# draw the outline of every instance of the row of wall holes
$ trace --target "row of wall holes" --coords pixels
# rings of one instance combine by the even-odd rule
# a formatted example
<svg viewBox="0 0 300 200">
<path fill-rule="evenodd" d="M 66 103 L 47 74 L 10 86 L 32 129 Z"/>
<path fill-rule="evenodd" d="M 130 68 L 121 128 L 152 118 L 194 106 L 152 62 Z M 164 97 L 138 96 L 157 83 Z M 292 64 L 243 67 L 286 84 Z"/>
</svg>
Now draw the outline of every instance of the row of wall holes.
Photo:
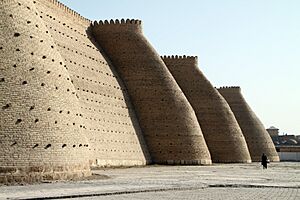
<svg viewBox="0 0 300 200">
<path fill-rule="evenodd" d="M 113 149 L 115 150 L 109 149 L 111 150 L 107 149 L 98 149 L 98 151 L 109 152 L 116 152 L 131 153 L 139 153 L 142 151 L 137 151 L 131 150 L 133 151 L 129 150 L 130 151 L 124 150 L 119 150 Z M 97 151 L 97 149 L 94 149 L 94 151 Z"/>
<path fill-rule="evenodd" d="M 19 37 L 20 35 L 20 33 L 14 33 L 14 37 Z M 42 55 L 42 59 L 45 59 L 48 58 L 44 55 L 43 57 Z M 54 46 L 53 45 L 50 46 L 53 50 Z M 16 51 L 20 51 L 19 47 L 18 49 L 17 47 Z M 53 59 L 50 60 L 53 62 L 55 62 L 55 60 Z M 63 65 L 63 63 L 61 62 L 58 63 L 61 65 Z M 40 40 L 41 44 L 44 40 Z M 33 51 L 32 53 L 31 51 L 31 55 L 34 55 Z M 47 73 L 49 74 L 51 72 L 48 71 Z M 30 38 L 33 38 L 33 36 L 30 36 Z M 66 67 L 66 65 L 63 66 Z M 34 69 L 33 67 L 32 71 Z M 16 65 L 15 66 L 16 68 Z"/>
<path fill-rule="evenodd" d="M 95 138 L 95 142 L 97 142 L 97 141 L 105 143 L 105 142 L 110 143 L 116 143 L 131 144 L 138 144 L 138 142 L 133 142 L 123 141 L 119 140 L 121 141 L 115 140 L 96 140 Z"/>
<path fill-rule="evenodd" d="M 85 34 L 80 33 L 80 32 L 75 29 L 74 29 L 68 25 L 66 26 L 78 34 L 83 36 L 87 38 L 89 37 Z M 57 19 L 48 14 L 46 14 L 46 16 L 54 20 L 54 21 Z M 67 23 L 63 23 L 64 27 L 66 24 Z M 41 11 L 39 12 L 43 14 L 43 12 Z M 58 21 L 58 23 L 61 23 L 61 21 Z M 41 16 L 40 16 L 41 18 L 43 17 Z"/>
<path fill-rule="evenodd" d="M 82 42 L 80 42 L 77 38 L 70 36 L 67 34 L 63 32 L 59 31 L 54 28 L 50 27 L 52 26 L 48 27 L 46 24 L 46 27 L 51 29 L 55 31 L 53 32 L 57 32 L 62 35 L 67 37 L 68 38 L 69 38 L 76 41 L 77 42 L 78 42 L 87 47 L 96 51 L 96 52 L 100 52 L 98 49 L 86 43 Z M 97 61 L 95 62 L 100 62 L 101 64 L 101 61 L 94 58 L 92 58 L 90 59 Z"/>
<path fill-rule="evenodd" d="M 29 10 L 31 10 L 30 7 L 27 6 L 26 8 Z M 27 21 L 27 24 L 30 24 L 31 22 L 32 21 Z M 18 2 L 18 5 L 21 6 L 22 4 Z M 11 17 L 13 18 L 13 15 L 11 13 L 10 16 Z M 38 15 L 37 11 L 35 14 Z M 38 25 L 35 26 L 38 28 Z"/>
<path fill-rule="evenodd" d="M 67 34 L 60 31 L 58 31 L 58 33 L 68 37 L 75 40 L 76 42 L 80 41 L 76 38 L 68 35 Z M 99 50 L 93 46 L 90 45 L 86 43 L 82 42 L 82 44 L 98 52 L 99 52 Z M 78 31 L 74 29 L 74 32 L 78 33 L 80 35 L 84 36 L 85 38 L 89 38 L 86 34 L 82 34 Z M 54 30 L 56 32 L 57 30 L 51 26 L 49 26 L 49 28 Z M 56 19 L 51 17 L 53 16 L 49 16 L 48 14 L 45 15 L 53 19 L 54 20 Z M 68 25 L 66 26 L 72 30 L 73 29 L 71 26 L 71 29 Z M 64 26 L 67 24 L 65 23 L 61 24 Z M 40 16 L 40 18 L 43 18 L 43 16 Z M 61 23 L 59 20 L 58 23 Z M 46 27 L 48 28 L 47 24 Z M 41 13 L 43 13 L 42 11 Z"/>
<path fill-rule="evenodd" d="M 116 105 L 109 103 L 107 103 L 96 100 L 90 99 L 87 98 L 86 101 L 94 102 L 97 103 L 101 104 L 102 103 L 102 104 L 114 107 L 124 109 L 132 109 L 129 107 L 126 106 L 128 105 L 122 106 Z"/>
<path fill-rule="evenodd" d="M 113 99 L 127 102 L 127 100 L 126 100 L 121 97 L 111 96 L 108 94 L 103 94 L 99 93 L 99 96 L 102 96 Z M 89 93 L 93 94 L 98 95 L 98 93 L 93 91 L 82 89 L 83 92 Z M 80 88 L 77 88 L 77 90 L 80 90 Z"/>
<path fill-rule="evenodd" d="M 102 132 L 105 133 L 105 132 L 110 133 L 115 133 L 124 134 L 135 135 L 135 133 L 133 132 L 117 131 L 112 131 L 114 130 L 109 131 L 111 130 L 106 130 L 106 132 L 103 128 Z M 90 127 L 90 131 L 96 131 L 101 132 L 101 129 L 91 129 Z"/>
<path fill-rule="evenodd" d="M 20 124 L 22 121 L 22 119 L 17 119 L 15 123 L 16 124 Z M 34 122 L 37 123 L 39 122 L 39 119 L 35 119 Z"/>
<path fill-rule="evenodd" d="M 60 45 L 59 43 L 56 45 L 62 48 L 66 49 L 74 53 L 79 54 L 82 56 L 83 56 L 90 59 L 94 61 L 96 61 L 103 64 L 107 66 L 109 66 L 107 62 L 105 61 L 107 60 L 101 61 L 103 60 L 97 60 L 96 58 L 89 56 L 86 54 L 85 53 L 87 52 L 78 52 L 77 50 L 73 50 L 72 48 L 67 47 L 62 44 Z M 99 56 L 97 51 L 96 57 L 97 56 Z M 51 26 L 50 28 L 52 28 Z"/>
<path fill-rule="evenodd" d="M 78 76 L 79 75 L 72 75 L 79 79 L 82 78 L 80 79 L 84 80 L 96 83 L 96 84 L 100 84 L 100 85 L 112 87 L 118 90 L 124 91 L 124 93 L 127 93 L 126 89 L 122 89 L 121 87 L 111 85 L 103 82 L 102 84 L 100 81 L 94 81 L 91 79 L 86 78 Z M 79 88 L 76 89 L 80 90 Z"/>
<path fill-rule="evenodd" d="M 83 146 L 83 144 L 79 144 L 78 147 L 89 147 L 89 145 L 88 144 L 84 144 Z M 48 144 L 43 148 L 45 149 L 49 149 L 52 145 L 53 144 Z M 39 145 L 40 144 L 35 144 L 32 148 L 34 149 L 38 147 Z M 64 144 L 63 143 L 62 148 L 66 148 L 67 146 L 67 144 Z M 17 142 L 15 142 L 10 145 L 13 146 L 17 145 Z M 75 144 L 71 146 L 74 148 L 77 146 Z"/>
<path fill-rule="evenodd" d="M 17 119 L 15 123 L 15 124 L 19 124 L 24 120 L 20 119 Z M 37 123 L 39 122 L 39 119 L 35 119 L 34 122 Z M 86 129 L 86 127 L 82 125 L 80 125 L 80 128 L 82 128 Z M 58 121 L 53 122 L 56 124 L 58 124 Z M 77 125 L 75 124 L 77 123 L 72 123 L 73 126 Z M 70 123 L 65 124 L 68 126 L 69 124 Z"/>
<path fill-rule="evenodd" d="M 76 65 L 80 66 L 80 65 L 84 68 L 85 67 L 89 69 L 90 67 L 88 66 L 82 65 L 76 62 L 74 62 L 71 60 L 69 60 L 70 63 Z M 108 76 L 118 79 L 115 75 L 111 74 L 110 74 L 106 72 L 105 74 Z M 96 72 L 98 72 L 102 74 L 104 74 L 104 72 L 99 70 L 96 70 Z M 94 71 L 94 68 L 93 69 L 91 66 L 91 70 Z M 67 59 L 64 60 L 67 62 Z"/>
<path fill-rule="evenodd" d="M 11 104 L 9 103 L 2 107 L 3 110 L 7 109 L 11 107 Z M 31 111 L 35 109 L 35 106 L 31 106 L 29 110 Z M 76 116 L 84 117 L 83 116 L 82 114 L 76 114 Z M 59 112 L 60 114 L 63 113 L 63 110 L 60 110 Z M 51 111 L 51 110 L 50 106 L 47 110 L 47 111 Z M 69 114 L 72 112 L 68 111 L 65 113 Z"/>
<path fill-rule="evenodd" d="M 92 121 L 97 121 L 101 122 L 101 121 L 109 123 L 117 124 L 122 125 L 120 124 L 124 125 L 131 126 L 132 124 L 124 122 L 116 121 L 105 120 L 105 118 L 99 119 L 93 118 L 95 119 L 86 117 L 85 119 L 87 119 L 88 121 L 88 119 Z"/>
<path fill-rule="evenodd" d="M 15 32 L 14 37 L 19 37 L 20 35 L 20 33 L 16 33 Z M 45 40 L 40 40 L 41 43 L 45 42 L 43 41 Z M 32 39 L 33 39 L 33 36 L 28 36 Z M 51 46 L 52 50 L 54 47 L 52 44 Z M 1 46 L 1 48 L 2 48 L 2 47 Z"/>
<path fill-rule="evenodd" d="M 5 110 L 11 107 L 11 104 L 10 103 L 5 105 L 1 108 L 4 110 Z M 24 120 L 20 119 L 17 119 L 15 123 L 15 124 L 19 124 Z M 34 110 L 35 106 L 31 106 L 29 110 L 31 111 Z M 39 119 L 35 119 L 35 123 L 38 123 L 39 121 Z M 80 116 L 83 117 L 82 114 L 76 114 L 76 116 Z M 48 108 L 47 111 L 51 111 L 51 108 Z M 70 111 L 67 111 L 67 114 L 70 114 Z M 64 111 L 60 110 L 59 113 L 61 113 Z M 55 124 L 57 124 L 57 121 L 55 121 Z M 73 123 L 74 126 L 77 124 Z M 82 128 L 82 125 L 79 126 Z"/>
<path fill-rule="evenodd" d="M 22 83 L 23 85 L 27 85 L 29 83 L 27 81 L 23 81 Z M 41 86 L 45 86 L 45 83 L 41 83 Z M 66 89 L 67 92 L 70 92 L 70 89 Z M 58 90 L 58 88 L 56 85 L 55 89 Z M 72 92 L 72 94 L 75 94 L 75 92 Z"/>
<path fill-rule="evenodd" d="M 84 53 L 80 52 L 77 51 L 65 46 L 57 44 L 59 45 L 57 46 L 61 46 L 60 47 L 68 50 L 74 53 L 78 54 L 87 58 L 93 61 L 103 64 L 107 66 L 109 66 L 107 63 L 107 62 L 100 60 L 97 59 Z"/>
<path fill-rule="evenodd" d="M 93 109 L 89 107 L 90 108 L 84 107 L 86 108 L 82 107 L 80 108 L 83 109 L 96 112 L 98 111 L 100 114 L 101 112 L 113 115 L 116 115 L 124 117 L 130 117 L 130 115 L 126 115 L 124 114 L 111 112 L 106 110 L 101 110 L 103 111 L 99 110 Z"/>
</svg>

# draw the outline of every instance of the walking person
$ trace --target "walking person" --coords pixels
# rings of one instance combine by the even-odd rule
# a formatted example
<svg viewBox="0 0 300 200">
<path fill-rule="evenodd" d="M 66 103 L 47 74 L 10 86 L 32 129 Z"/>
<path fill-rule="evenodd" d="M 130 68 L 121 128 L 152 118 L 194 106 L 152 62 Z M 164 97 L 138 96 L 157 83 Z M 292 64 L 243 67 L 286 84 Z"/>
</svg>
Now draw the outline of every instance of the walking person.
<svg viewBox="0 0 300 200">
<path fill-rule="evenodd" d="M 263 167 L 263 169 L 267 169 L 268 158 L 267 157 L 263 152 L 262 156 L 261 163 Z"/>
</svg>

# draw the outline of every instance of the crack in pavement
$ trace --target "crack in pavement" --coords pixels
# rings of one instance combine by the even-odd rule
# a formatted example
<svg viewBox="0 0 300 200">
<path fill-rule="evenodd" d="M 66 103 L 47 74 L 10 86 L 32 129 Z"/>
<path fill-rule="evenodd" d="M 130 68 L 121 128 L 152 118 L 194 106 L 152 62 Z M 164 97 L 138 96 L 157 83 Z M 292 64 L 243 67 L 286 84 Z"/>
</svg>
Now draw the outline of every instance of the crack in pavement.
<svg viewBox="0 0 300 200">
<path fill-rule="evenodd" d="M 204 189 L 208 187 L 190 187 L 188 188 L 173 188 L 157 189 L 139 190 L 129 191 L 111 192 L 100 193 L 86 194 L 68 195 L 56 196 L 42 197 L 24 198 L 8 198 L 6 199 L 23 200 L 38 200 L 57 199 L 64 199 L 81 198 L 88 197 L 107 196 L 119 195 L 128 194 L 146 193 L 151 192 L 156 192 L 175 191 L 186 191 L 193 190 Z"/>
<path fill-rule="evenodd" d="M 288 189 L 286 188 L 293 189 L 299 189 L 300 187 L 300 186 L 280 186 L 264 185 L 254 185 L 248 184 L 250 185 L 246 184 L 211 184 L 213 185 L 208 185 L 209 188 L 284 188 Z"/>
<path fill-rule="evenodd" d="M 157 192 L 178 191 L 187 191 L 203 189 L 214 188 L 282 188 L 299 189 L 300 187 L 300 186 L 276 186 L 266 185 L 236 184 L 209 184 L 209 185 L 198 187 L 176 187 L 172 188 L 156 189 L 136 190 L 130 191 L 108 192 L 95 193 L 87 194 L 65 195 L 59 196 L 38 197 L 28 198 L 13 198 L 11 199 L 26 200 L 37 200 L 58 199 L 64 199 L 83 198 L 87 197 L 108 196 L 118 195 L 129 194 L 135 194 L 142 193 Z M 12 198 L 8 198 L 6 199 L 10 199 Z"/>
</svg>

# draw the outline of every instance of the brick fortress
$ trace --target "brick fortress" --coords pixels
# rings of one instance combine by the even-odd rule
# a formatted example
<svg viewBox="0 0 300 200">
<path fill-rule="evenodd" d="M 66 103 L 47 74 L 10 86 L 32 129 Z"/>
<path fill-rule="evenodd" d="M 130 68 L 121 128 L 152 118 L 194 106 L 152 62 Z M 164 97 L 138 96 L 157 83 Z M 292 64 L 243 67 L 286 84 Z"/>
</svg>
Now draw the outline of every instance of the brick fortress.
<svg viewBox="0 0 300 200">
<path fill-rule="evenodd" d="M 90 166 L 125 166 L 144 165 L 154 163 L 158 164 L 207 165 L 213 162 L 228 163 L 248 163 L 252 161 L 259 161 L 262 153 L 267 154 L 272 161 L 280 161 L 269 135 L 243 98 L 238 87 L 230 87 L 215 89 L 198 67 L 197 57 L 175 56 L 160 56 L 143 35 L 141 21 L 137 20 L 123 20 L 92 22 L 55 0 L 0 0 L 0 127 L 0 183 L 29 182 L 48 180 L 74 179 L 91 175 Z"/>
</svg>

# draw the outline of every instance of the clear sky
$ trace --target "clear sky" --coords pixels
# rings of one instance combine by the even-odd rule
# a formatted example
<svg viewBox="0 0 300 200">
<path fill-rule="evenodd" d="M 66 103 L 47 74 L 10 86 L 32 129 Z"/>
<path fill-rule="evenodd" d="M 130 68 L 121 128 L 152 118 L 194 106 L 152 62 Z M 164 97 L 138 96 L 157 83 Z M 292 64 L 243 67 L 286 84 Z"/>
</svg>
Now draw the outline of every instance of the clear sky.
<svg viewBox="0 0 300 200">
<path fill-rule="evenodd" d="M 245 98 L 266 127 L 273 126 L 279 128 L 281 133 L 300 134 L 300 27 L 300 0 L 294 0 L 171 0 L 86 0 L 82 1 L 66 0 L 60 1 L 90 20 L 132 18 L 142 20 L 145 34 L 152 44 L 161 55 L 197 55 L 199 59 L 199 66 L 214 86 L 241 86 Z"/>
</svg>

